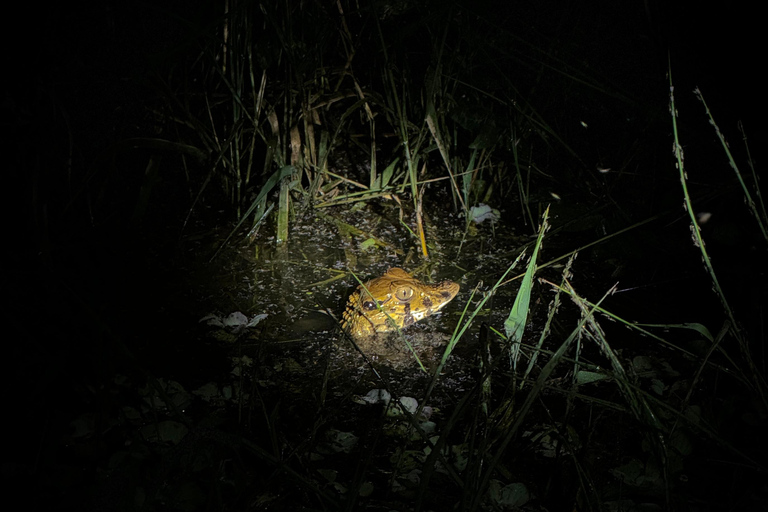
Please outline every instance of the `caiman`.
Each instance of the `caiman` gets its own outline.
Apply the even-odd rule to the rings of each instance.
[[[350,296],[341,322],[342,326],[349,334],[358,339],[365,338],[380,332],[392,331],[398,328],[404,328],[437,312],[449,303],[457,294],[460,288],[459,284],[448,280],[435,284],[429,284],[419,281],[400,268],[391,268],[381,277],[373,279],[358,287]]]

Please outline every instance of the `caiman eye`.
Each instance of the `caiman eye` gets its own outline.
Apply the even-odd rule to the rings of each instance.
[[[377,309],[377,304],[373,301],[368,300],[363,302],[363,308],[367,311],[371,311]]]
[[[398,288],[395,292],[395,296],[398,301],[403,302],[409,301],[413,297],[414,293],[414,289],[407,286],[403,286]]]

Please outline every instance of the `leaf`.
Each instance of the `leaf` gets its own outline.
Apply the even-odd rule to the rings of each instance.
[[[611,378],[609,376],[603,373],[592,372],[588,371],[579,371],[576,375],[576,383],[579,385],[592,383]]]
[[[490,220],[492,224],[496,222],[500,219],[500,211],[492,208],[488,205],[481,203],[477,206],[471,207],[468,215],[470,220],[477,224],[479,224],[486,220]]]
[[[511,343],[517,343],[521,341],[525,328],[529,311],[530,299],[533,279],[536,268],[536,264],[538,253],[542,243],[544,234],[548,229],[548,217],[549,207],[544,214],[536,243],[522,283],[510,313],[504,325],[507,338]]]

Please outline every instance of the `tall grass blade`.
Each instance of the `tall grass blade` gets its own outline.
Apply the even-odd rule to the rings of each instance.
[[[560,297],[562,292],[562,288],[567,280],[571,278],[571,268],[577,254],[573,254],[569,259],[562,273],[562,280],[561,287],[556,289],[555,295],[553,299],[550,303],[547,319],[540,335],[536,346],[531,356],[527,367],[520,382],[519,390],[522,388],[532,371],[540,353],[544,342],[550,332],[552,323],[560,306]]]
[[[505,331],[507,338],[511,345],[511,353],[513,368],[516,368],[519,357],[519,349],[525,329],[529,312],[530,301],[533,279],[537,266],[537,260],[539,251],[545,234],[549,228],[548,220],[549,208],[548,206],[543,215],[542,223],[540,227],[536,243],[524,277],[512,308],[507,319],[504,324]]]
[[[425,188],[423,185],[419,194],[416,206],[416,218],[417,230],[421,248],[424,259],[428,259],[429,257],[428,249],[427,245],[426,236],[423,224],[423,216],[422,212],[423,196]]]
[[[750,192],[737,165],[728,145],[707,104],[698,86],[693,92],[703,104],[710,123],[713,127],[723,149],[727,156],[729,163],[735,174],[742,189],[747,206],[758,224],[764,240],[768,241],[768,231],[766,227],[768,220],[766,217],[764,204],[761,199],[762,211],[762,215],[758,210]],[[759,190],[759,182],[755,179],[754,183],[757,190],[758,197],[761,198]]]
[[[288,221],[290,202],[290,197],[289,193],[291,180],[290,177],[286,177],[281,181],[279,194],[278,207],[277,232],[276,235],[276,244],[280,245],[288,240]]]
[[[449,175],[452,186],[455,191],[464,211],[467,212],[467,204],[462,196],[455,178],[450,161],[450,157],[446,146],[444,140],[439,131],[438,122],[433,102],[431,98],[428,100],[426,121],[431,134],[437,145],[447,171]]]
[[[219,246],[209,261],[214,259],[231,238],[237,231],[245,220],[258,208],[263,205],[266,200],[267,195],[280,183],[292,175],[296,171],[293,167],[289,165],[276,170],[263,186],[256,198],[252,201],[251,205],[228,235]]]
[[[768,385],[761,373],[755,365],[748,342],[743,331],[739,327],[734,313],[727,300],[716,274],[704,242],[695,214],[687,185],[687,174],[684,167],[684,156],[683,149],[680,143],[677,122],[677,113],[674,97],[674,89],[670,64],[669,69],[670,103],[674,141],[673,149],[684,197],[684,205],[691,221],[691,229],[694,245],[699,249],[706,269],[710,277],[716,294],[721,303],[731,327],[731,333],[738,343],[740,351],[748,369],[744,372],[749,379],[755,392],[759,395],[764,406],[768,409]]]
[[[683,190],[685,211],[689,214],[690,226],[694,245],[700,250],[706,269],[713,283],[716,293],[728,315],[735,326],[735,318],[729,304],[726,299],[713,267],[701,233],[701,230],[695,216],[695,212],[687,185],[687,176],[684,166],[684,154],[682,146],[679,141],[679,137],[677,125],[677,113],[674,98],[674,88],[670,71],[670,108],[672,116],[672,120],[674,144],[673,149],[676,160],[676,167],[678,170],[680,182]]]
[[[424,395],[423,404],[427,402],[448,359],[458,343],[486,303],[496,292],[500,286],[504,283],[507,276],[519,263],[525,255],[525,251],[522,251],[493,286],[489,292],[487,292],[471,314],[467,318],[467,312],[474,296],[481,283],[473,290],[469,299],[465,305],[464,309],[451,338],[446,346],[440,362],[435,370],[431,381]]]
[[[739,122],[738,126],[744,142],[748,163],[751,169],[753,182],[756,184],[755,189],[755,194],[759,202],[761,215],[765,222],[768,223],[768,213],[766,213],[766,208],[760,188],[757,184],[759,184],[757,174],[748,144],[746,133],[741,122]]]
[[[590,312],[581,319],[579,323],[557,350],[542,369],[537,379],[520,408],[516,411],[514,422],[505,431],[504,437],[496,449],[494,454],[485,466],[479,486],[474,492],[474,497],[470,510],[474,511],[480,508],[482,498],[499,463],[510,441],[515,437],[526,418],[530,409],[539,396],[550,376],[565,355],[572,344],[581,336],[582,332],[595,310],[593,307]],[[605,299],[606,295],[597,303],[600,304]]]

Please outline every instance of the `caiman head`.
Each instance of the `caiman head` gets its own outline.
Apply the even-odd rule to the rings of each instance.
[[[381,277],[370,280],[357,288],[350,296],[342,320],[342,327],[354,337],[359,338],[369,336],[379,332],[385,332],[406,327],[437,312],[449,303],[457,294],[460,288],[457,283],[447,280],[437,284],[428,284],[415,279],[401,268],[391,268]]]

